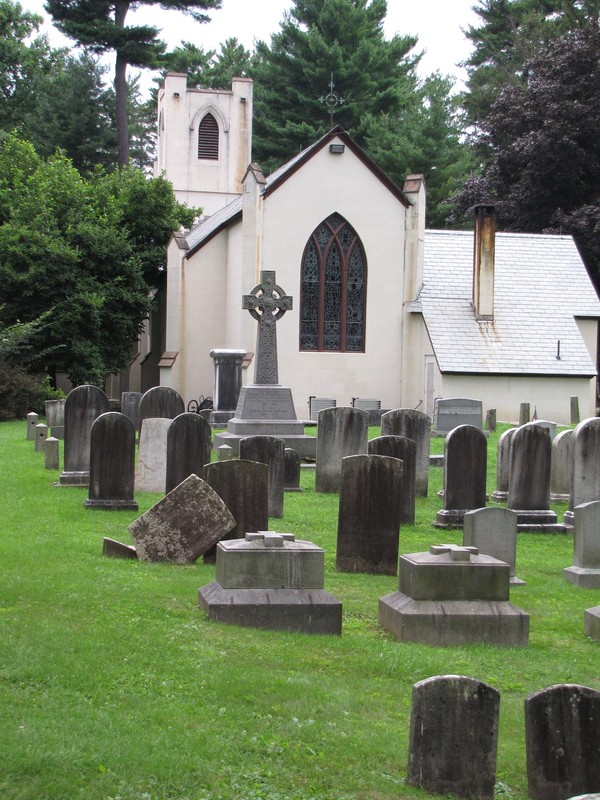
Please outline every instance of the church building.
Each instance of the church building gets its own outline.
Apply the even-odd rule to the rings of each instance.
[[[473,232],[425,230],[426,189],[422,175],[409,175],[402,187],[396,186],[341,127],[334,128],[267,177],[252,159],[252,80],[234,79],[231,90],[188,89],[185,75],[168,74],[158,97],[159,126],[156,171],[172,181],[177,199],[204,211],[192,230],[175,232],[168,249],[164,351],[160,353],[160,383],[178,390],[185,402],[214,393],[213,349],[243,349],[249,354],[243,382],[253,383],[256,322],[242,307],[242,297],[260,283],[261,270],[275,270],[277,283],[294,302],[277,326],[280,383],[291,388],[298,419],[307,419],[309,397],[334,398],[338,406],[351,404],[355,398],[380,400],[382,408],[410,407],[432,414],[435,397],[467,397],[482,400],[484,409],[496,408],[498,420],[517,420],[520,402],[529,401],[540,417],[568,423],[571,396],[578,396],[582,417],[595,414],[597,333],[600,304],[571,236],[496,234],[493,207],[477,207]]]

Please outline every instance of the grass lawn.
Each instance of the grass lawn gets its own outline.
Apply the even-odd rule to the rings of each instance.
[[[580,683],[600,690],[600,646],[583,635],[583,609],[600,604],[600,591],[579,589],[562,579],[561,569],[572,564],[572,536],[519,534],[516,573],[527,585],[511,590],[511,601],[531,614],[529,648],[513,649],[479,646],[439,648],[397,642],[377,625],[378,597],[398,589],[395,577],[341,574],[334,571],[338,496],[315,494],[313,470],[302,470],[303,494],[286,494],[284,519],[271,521],[271,529],[289,531],[326,549],[326,589],[344,602],[342,637],[269,632],[210,623],[196,605],[198,588],[214,579],[214,567],[201,563],[186,567],[103,558],[102,539],[105,535],[130,543],[127,525],[160,498],[154,494],[136,494],[140,512],[84,509],[87,490],[53,486],[59,473],[44,470],[44,458],[25,437],[26,422],[0,423],[0,797],[6,800],[374,800],[434,797],[405,784],[412,684],[429,676],[460,673],[488,682],[501,692],[497,797],[526,798],[523,702],[527,694],[560,682]],[[417,499],[417,525],[401,527],[400,552],[421,551],[442,540],[461,542],[462,532],[443,533],[430,526],[441,504],[442,469],[433,468],[428,498]],[[494,465],[499,430],[489,438],[489,491],[495,488]],[[431,450],[443,452],[443,440],[434,439]],[[566,505],[553,506],[562,517]]]

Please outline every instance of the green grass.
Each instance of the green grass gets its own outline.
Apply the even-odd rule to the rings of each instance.
[[[209,622],[197,605],[197,589],[214,579],[214,568],[200,563],[186,567],[106,559],[101,554],[104,535],[131,542],[126,526],[139,514],[83,509],[86,490],[54,486],[58,473],[45,471],[42,457],[25,438],[25,422],[0,424],[0,797],[9,800],[307,800],[383,800],[433,797],[405,784],[411,688],[416,681],[438,674],[466,674],[490,683],[502,693],[498,763],[498,797],[526,798],[523,702],[529,693],[559,682],[580,683],[600,689],[600,650],[583,632],[583,609],[600,603],[600,592],[576,588],[562,579],[561,570],[572,563],[571,536],[519,534],[516,573],[528,583],[511,591],[511,601],[531,613],[529,648],[513,649],[477,646],[438,648],[397,642],[377,625],[377,598],[398,588],[395,577],[341,574],[334,571],[338,496],[314,494],[314,471],[302,470],[303,494],[286,494],[284,519],[271,521],[271,528],[290,531],[323,547],[326,553],[326,589],[344,602],[342,637],[314,636],[239,628]],[[400,552],[424,551],[442,535],[430,526],[440,505],[441,468],[431,469],[429,498],[417,499],[417,525],[401,529]],[[136,494],[141,513],[157,501],[158,495]],[[494,460],[498,433],[489,439],[490,463]],[[461,532],[449,532],[440,538],[459,542]],[[432,451],[443,452],[443,440],[433,440]],[[490,491],[496,485],[490,469]]]

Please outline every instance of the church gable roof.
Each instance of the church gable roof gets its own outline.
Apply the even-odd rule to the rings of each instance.
[[[600,303],[572,238],[567,236],[497,233],[495,248],[494,301],[494,320],[477,320],[472,304],[473,252],[473,233],[456,231],[427,231],[425,238],[425,259],[420,306],[440,370],[444,373],[466,373],[589,376],[597,373],[575,319],[600,317]]]

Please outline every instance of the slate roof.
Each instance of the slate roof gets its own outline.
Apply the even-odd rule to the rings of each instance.
[[[496,233],[495,253],[494,321],[477,321],[472,306],[473,232],[431,231],[426,232],[423,283],[417,303],[411,304],[411,310],[421,310],[442,373],[463,373],[591,376],[596,374],[596,369],[578,329],[576,318],[600,318],[600,303],[572,238],[568,236]],[[556,358],[559,342],[561,359]]]

